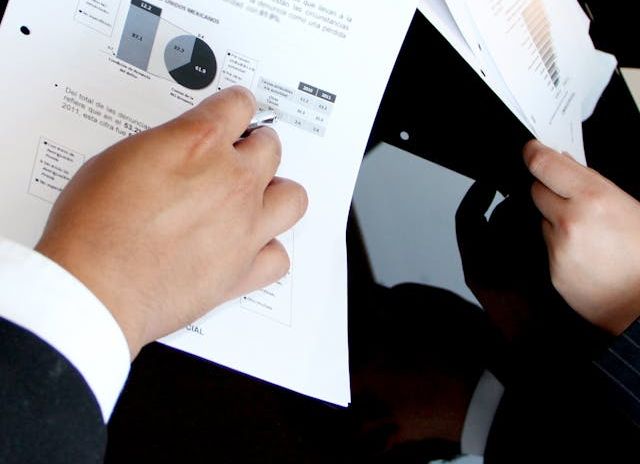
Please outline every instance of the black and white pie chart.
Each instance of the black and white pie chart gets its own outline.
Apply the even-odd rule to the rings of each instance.
[[[164,56],[167,69],[172,78],[181,85],[189,89],[198,90],[206,88],[214,81],[217,71],[217,64],[214,52],[209,45],[199,38],[192,35],[182,35],[171,40],[167,45]]]

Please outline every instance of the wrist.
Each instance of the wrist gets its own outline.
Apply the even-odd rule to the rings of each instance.
[[[607,308],[603,311],[593,311],[589,316],[583,315],[591,323],[609,334],[617,337],[626,331],[634,322],[640,318],[640,296],[636,299],[632,298],[615,304],[602,304],[601,308]]]
[[[603,321],[599,324],[596,324],[602,329],[615,336],[620,336],[636,321],[640,318],[640,314],[635,311],[618,311],[615,316]]]
[[[126,300],[127,288],[117,284],[117,280],[109,276],[108,266],[100,266],[88,253],[84,253],[58,245],[53,241],[43,237],[35,247],[36,251],[55,263],[78,280],[98,299],[111,315],[119,327],[127,343],[131,360],[135,359],[145,344],[143,335],[142,324],[134,318],[132,313],[126,310],[127,305],[124,301]]]

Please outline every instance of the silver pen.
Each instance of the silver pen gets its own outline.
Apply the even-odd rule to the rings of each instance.
[[[271,125],[275,123],[278,118],[277,113],[271,110],[266,111],[262,111],[257,113],[251,121],[244,133],[242,134],[241,138],[245,138],[249,136],[252,132],[259,128]]]

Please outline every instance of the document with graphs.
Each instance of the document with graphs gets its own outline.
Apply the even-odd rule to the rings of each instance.
[[[419,8],[433,24],[530,131],[544,143],[572,155],[582,163],[586,163],[582,133],[582,122],[591,115],[615,68],[617,62],[613,56],[596,50],[589,36],[590,21],[576,0],[420,0]]]
[[[278,175],[296,180],[307,188],[310,207],[302,223],[280,238],[293,262],[289,274],[276,284],[214,309],[200,320],[163,340],[166,344],[286,388],[339,405],[350,403],[347,326],[346,224],[357,173],[376,112],[401,45],[416,8],[416,0],[55,0],[10,0],[0,28],[0,46],[5,57],[0,91],[4,107],[0,132],[0,235],[32,247],[38,239],[54,201],[83,163],[117,141],[178,116],[218,90],[239,84],[253,90],[261,110],[272,110],[279,116],[275,127],[283,142],[283,159]]]

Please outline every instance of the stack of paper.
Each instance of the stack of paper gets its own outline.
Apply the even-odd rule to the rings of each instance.
[[[419,10],[424,14],[527,128],[542,142],[558,150],[568,152],[581,162],[586,163],[582,133],[582,122],[591,115],[616,66],[616,58],[595,49],[589,35],[590,21],[576,0],[420,0]]]

